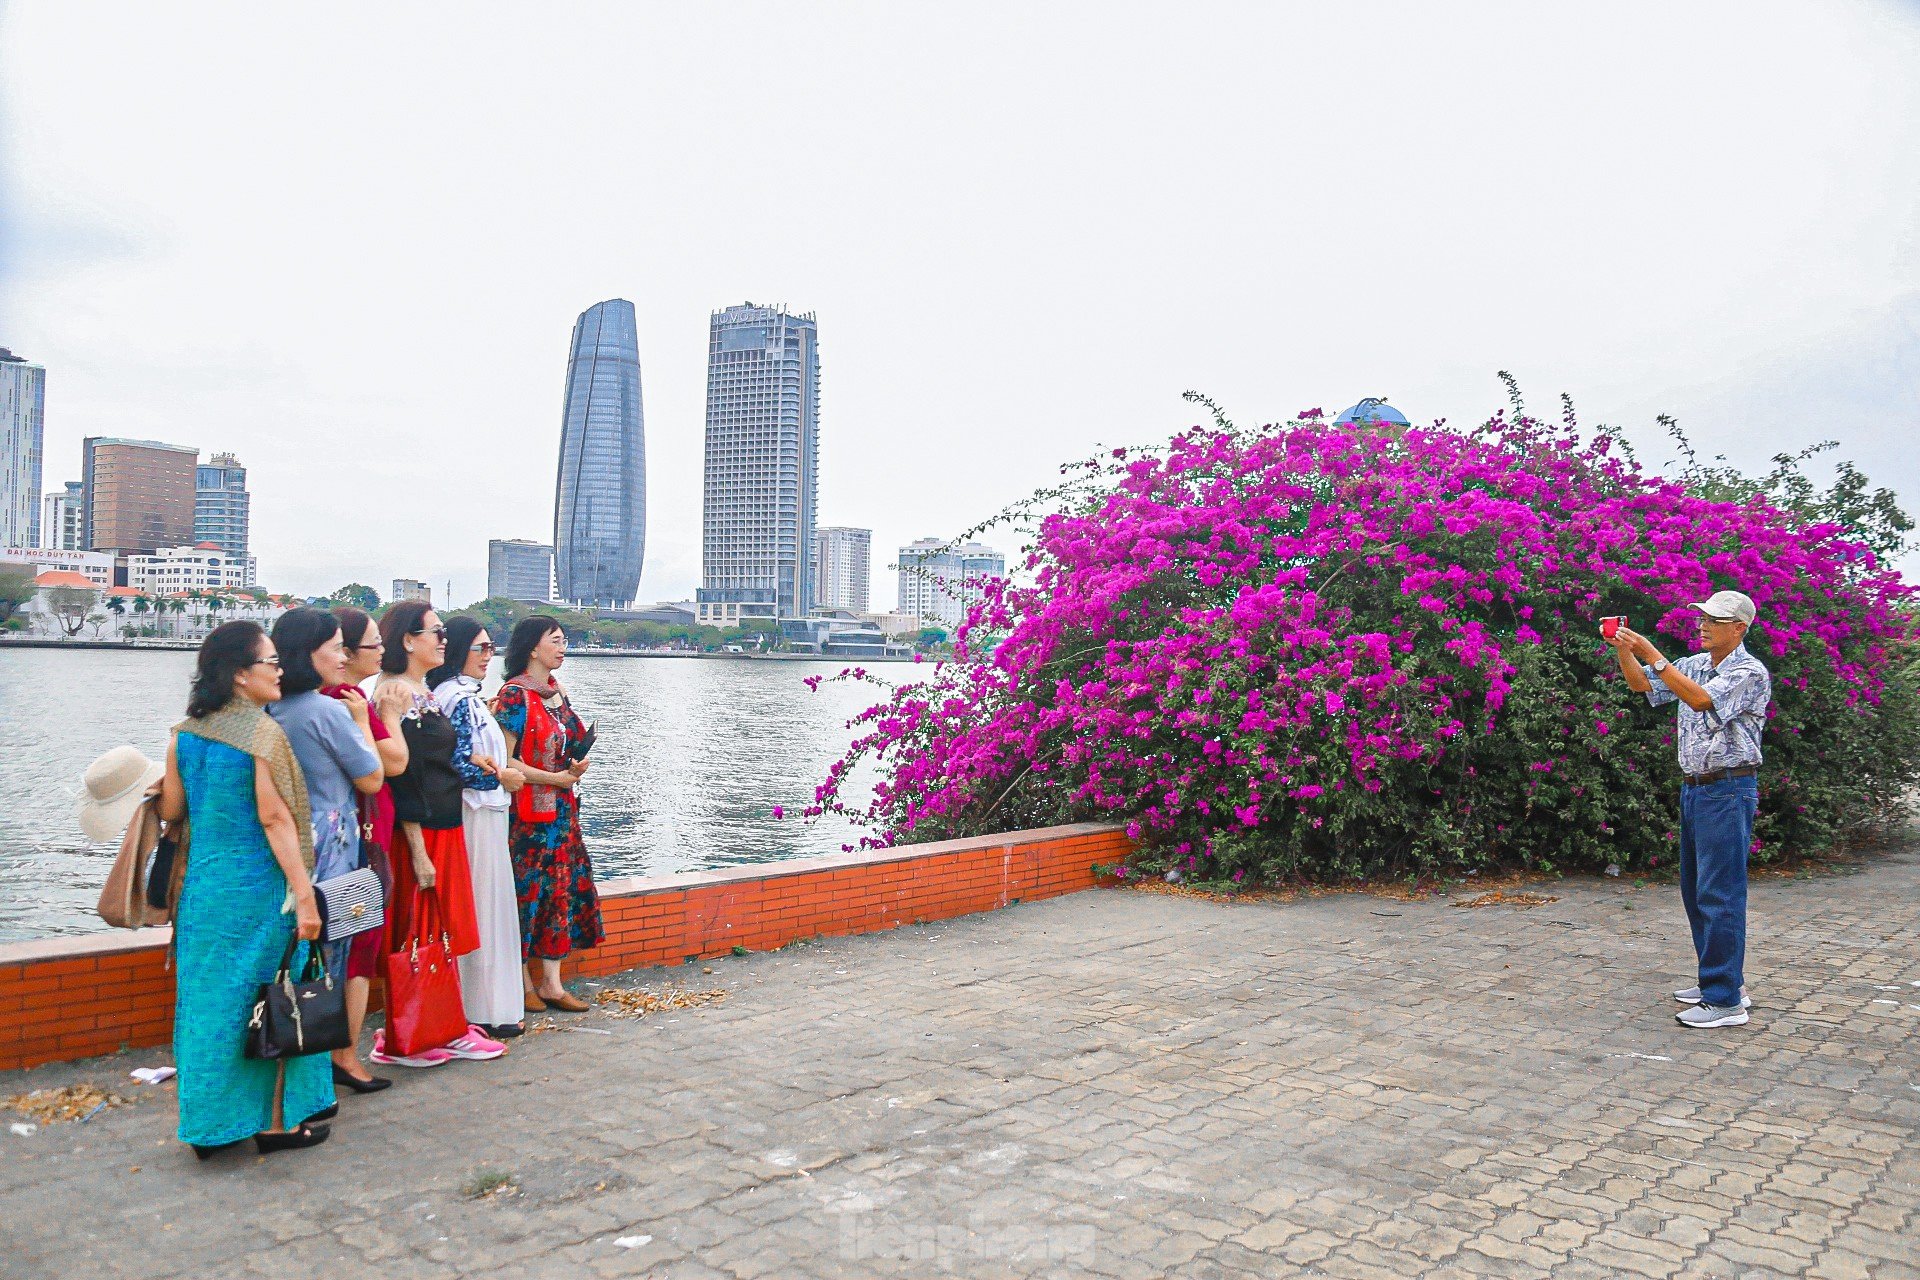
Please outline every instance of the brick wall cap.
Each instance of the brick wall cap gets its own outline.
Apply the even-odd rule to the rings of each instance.
[[[674,892],[752,881],[771,881],[834,870],[908,862],[930,857],[993,848],[1010,848],[1053,842],[1077,836],[1106,834],[1123,830],[1123,824],[1086,823],[1009,832],[953,840],[903,845],[891,848],[797,858],[670,875],[621,877],[598,882],[596,887],[603,898]]]
[[[105,932],[48,938],[0,944],[0,966],[21,965],[91,956],[114,955],[150,950],[161,951],[170,943],[172,931],[166,927],[135,930],[115,929]]]

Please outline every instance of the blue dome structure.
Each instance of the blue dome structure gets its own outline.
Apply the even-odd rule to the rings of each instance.
[[[1367,397],[1340,413],[1335,421],[1336,425],[1370,422],[1404,427],[1411,425],[1406,417],[1382,398]]]

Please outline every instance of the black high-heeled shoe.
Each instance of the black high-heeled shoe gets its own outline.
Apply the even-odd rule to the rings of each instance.
[[[254,1136],[255,1147],[263,1155],[285,1150],[302,1149],[318,1145],[327,1140],[330,1133],[330,1125],[303,1123],[292,1130],[280,1133],[259,1133]]]
[[[335,1064],[332,1068],[334,1085],[338,1088],[344,1087],[358,1094],[369,1094],[389,1088],[392,1084],[391,1079],[374,1076],[362,1080]]]
[[[204,1161],[219,1153],[238,1146],[246,1140],[242,1138],[221,1144],[211,1145],[190,1144],[198,1159]]]
[[[307,1118],[307,1122],[332,1120],[339,1113],[339,1106],[337,1102],[321,1110],[311,1114]]]

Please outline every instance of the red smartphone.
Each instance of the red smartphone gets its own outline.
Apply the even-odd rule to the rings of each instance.
[[[1627,625],[1628,619],[1624,616],[1607,616],[1600,619],[1600,627],[1603,638],[1607,640],[1612,640],[1622,626]]]

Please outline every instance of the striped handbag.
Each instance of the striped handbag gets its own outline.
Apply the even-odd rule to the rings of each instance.
[[[383,885],[373,868],[363,866],[314,885],[318,908],[323,920],[323,939],[331,944],[385,926]]]

